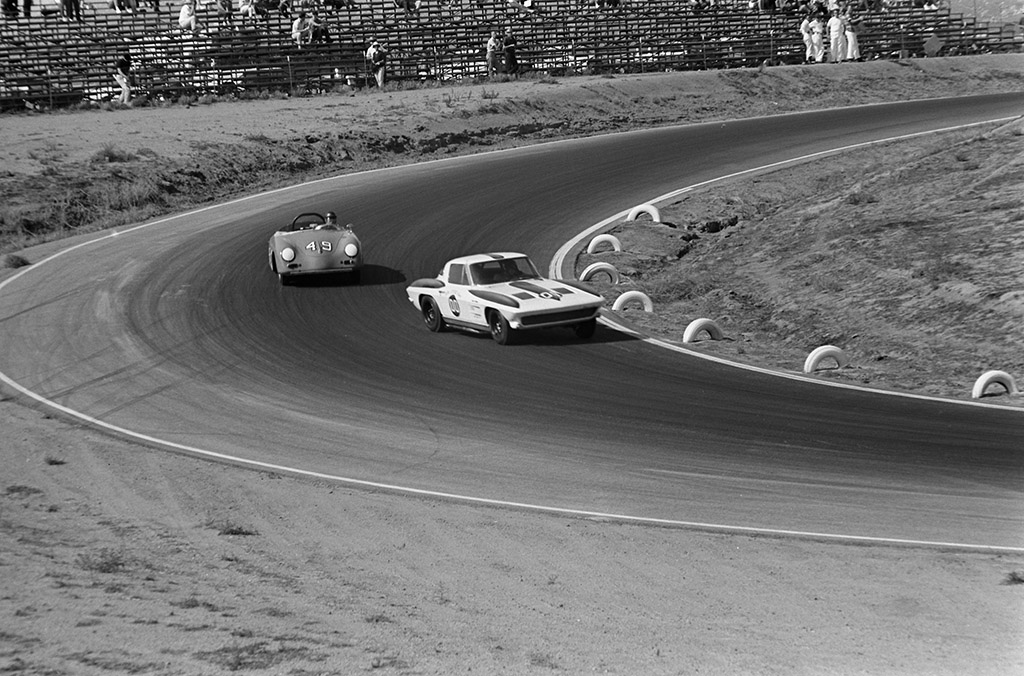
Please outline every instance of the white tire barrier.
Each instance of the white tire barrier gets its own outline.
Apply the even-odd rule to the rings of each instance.
[[[595,252],[598,246],[605,243],[612,245],[614,251],[618,252],[622,251],[622,246],[620,240],[612,234],[602,234],[593,238],[590,242],[587,248],[587,253],[591,254]]]
[[[813,350],[806,359],[803,368],[804,373],[812,373],[817,370],[821,361],[827,358],[833,359],[836,363],[838,368],[842,368],[847,366],[849,361],[842,349],[838,347],[830,345],[823,345]]]
[[[690,322],[684,331],[683,342],[688,343],[695,342],[697,338],[701,333],[706,331],[712,340],[722,340],[723,334],[721,330],[713,320],[706,318],[699,318]]]
[[[644,311],[649,313],[653,311],[653,303],[649,297],[641,291],[631,290],[619,295],[613,303],[613,310],[618,311],[622,309],[629,303],[635,301],[640,302]]]
[[[658,209],[652,205],[648,204],[643,204],[635,207],[628,213],[626,220],[631,221],[636,220],[637,216],[642,213],[646,213],[651,216],[652,220],[657,223],[661,223],[660,213]]]
[[[972,398],[981,398],[989,385],[995,384],[1002,385],[1006,390],[1008,394],[1015,395],[1020,393],[1012,376],[1003,371],[997,370],[991,370],[982,374],[976,381],[973,387],[972,394]]]
[[[606,262],[596,262],[586,267],[579,276],[580,281],[588,281],[596,274],[603,273],[607,274],[613,284],[618,284],[620,280],[619,274],[615,267]]]

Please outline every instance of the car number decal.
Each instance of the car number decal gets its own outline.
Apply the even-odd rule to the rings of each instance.
[[[458,317],[460,314],[460,306],[458,301],[455,295],[451,295],[448,300],[451,311],[454,316]]]
[[[332,242],[328,241],[310,241],[304,248],[314,253],[324,253],[331,252],[333,248]]]

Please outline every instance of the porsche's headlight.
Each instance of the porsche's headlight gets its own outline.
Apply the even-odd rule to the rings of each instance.
[[[282,259],[287,262],[290,262],[294,260],[296,254],[294,249],[290,247],[285,247],[280,253]]]
[[[346,244],[344,248],[344,252],[348,257],[353,258],[357,256],[359,252],[358,246],[354,243],[350,243]]]

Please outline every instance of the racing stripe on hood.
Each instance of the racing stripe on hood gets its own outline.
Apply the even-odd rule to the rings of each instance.
[[[573,294],[572,290],[567,288],[549,289],[534,283],[527,281],[514,281],[509,283],[509,286],[533,293],[542,297],[554,297],[556,299],[563,295]]]

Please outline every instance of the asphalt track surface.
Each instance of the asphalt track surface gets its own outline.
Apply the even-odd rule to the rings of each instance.
[[[520,345],[501,347],[483,335],[428,332],[404,294],[408,281],[435,274],[448,258],[469,252],[524,250],[544,268],[566,241],[601,219],[679,188],[754,167],[853,144],[1024,113],[1024,94],[896,104],[635,132],[544,145],[345,176],[247,198],[80,243],[8,280],[0,288],[0,373],[7,386],[71,415],[159,447],[299,470],[312,476],[497,502],[694,525],[1004,549],[1024,548],[1024,411],[845,390],[738,368],[662,349],[605,326],[584,343],[567,331],[534,332]],[[301,211],[333,210],[357,226],[369,264],[358,287],[331,280],[282,288],[266,264],[267,240],[276,227]]]

